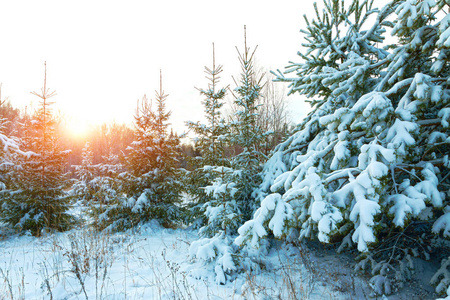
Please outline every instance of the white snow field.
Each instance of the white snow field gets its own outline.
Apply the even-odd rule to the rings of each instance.
[[[20,236],[8,237],[0,242],[0,299],[240,299],[349,299],[349,295],[343,294],[330,284],[323,283],[313,269],[313,263],[302,264],[302,260],[307,254],[292,246],[282,246],[274,247],[269,254],[265,268],[258,274],[245,273],[231,279],[224,285],[215,284],[214,266],[201,264],[190,259],[188,250],[191,243],[198,239],[196,232],[188,229],[167,229],[160,227],[155,221],[137,230],[113,234],[94,234],[87,229],[78,229],[63,233],[52,233],[42,237]]]

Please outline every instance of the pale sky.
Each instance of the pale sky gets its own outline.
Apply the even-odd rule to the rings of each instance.
[[[8,96],[14,106],[21,107],[32,105],[36,107],[39,99],[29,92],[39,91],[43,84],[44,61],[47,62],[47,85],[52,90],[56,90],[57,94],[52,100],[56,101],[55,109],[59,110],[75,123],[132,122],[137,100],[145,94],[150,98],[154,98],[154,91],[159,88],[159,70],[162,69],[164,90],[169,96],[166,107],[173,112],[170,121],[179,133],[184,130],[184,121],[203,120],[202,99],[195,87],[207,87],[207,81],[204,77],[204,66],[212,66],[212,42],[216,47],[216,63],[223,65],[222,84],[235,86],[230,76],[240,73],[236,47],[243,49],[243,26],[247,25],[247,42],[250,47],[259,46],[256,55],[259,64],[272,70],[283,69],[291,60],[299,61],[297,54],[304,39],[299,31],[304,25],[302,14],[311,14],[313,1],[295,0],[261,1],[239,0],[217,1],[212,0],[132,1],[83,1],[0,1],[0,40],[2,45],[0,59],[0,81],[3,85],[2,96]],[[298,122],[306,112],[301,96],[292,97],[291,115]]]

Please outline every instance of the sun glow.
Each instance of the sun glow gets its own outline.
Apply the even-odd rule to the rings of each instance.
[[[80,139],[86,138],[90,132],[92,126],[88,120],[78,119],[71,119],[67,121],[66,126],[66,132],[71,138]]]

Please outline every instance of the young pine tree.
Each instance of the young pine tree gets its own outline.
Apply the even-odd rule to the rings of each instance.
[[[211,185],[216,178],[220,175],[212,169],[219,166],[230,167],[229,159],[225,156],[226,138],[228,133],[229,127],[221,113],[221,109],[224,104],[224,98],[226,94],[226,88],[218,88],[220,74],[223,70],[221,65],[216,66],[215,62],[214,43],[213,46],[213,61],[212,68],[205,67],[206,78],[210,81],[207,89],[198,89],[204,98],[202,102],[204,106],[204,110],[207,123],[203,124],[199,122],[186,122],[187,127],[196,135],[195,140],[195,146],[200,155],[194,158],[194,165],[196,169],[190,172],[187,177],[187,187],[188,191],[193,198],[193,203],[191,209],[192,218],[197,225],[204,225],[204,214],[205,204],[215,199],[206,193],[205,187]]]
[[[232,158],[231,165],[238,177],[235,181],[236,183],[237,193],[234,198],[237,200],[242,213],[242,219],[246,220],[250,219],[257,206],[255,199],[256,194],[258,193],[257,188],[261,182],[260,172],[265,161],[266,157],[262,151],[264,146],[264,142],[270,133],[263,132],[262,128],[258,124],[258,117],[260,105],[259,99],[262,95],[262,85],[263,75],[257,77],[254,67],[254,56],[256,48],[252,53],[247,45],[246,32],[244,26],[244,50],[242,53],[238,51],[241,70],[240,79],[236,83],[234,103],[237,109],[235,113],[235,118],[231,126],[230,143],[242,151]]]
[[[233,237],[244,221],[250,218],[256,206],[254,192],[260,182],[259,174],[265,157],[261,152],[259,148],[264,136],[256,121],[258,110],[258,101],[261,89],[260,80],[256,80],[253,65],[253,56],[247,47],[245,37],[245,48],[242,54],[238,50],[242,71],[239,84],[235,91],[237,95],[235,101],[237,107],[235,121],[230,125],[230,129],[227,135],[227,142],[242,151],[230,159],[229,166],[213,166],[203,167],[215,178],[210,185],[204,188],[210,199],[205,205],[206,224],[200,229],[199,233],[203,238],[193,243],[190,249],[190,255],[207,263],[214,262],[214,270],[216,274],[216,282],[222,284],[234,277],[235,272],[242,268],[242,264],[238,264],[237,248],[233,241]]]
[[[40,235],[43,229],[67,230],[73,224],[74,218],[66,212],[70,205],[70,197],[65,190],[71,185],[63,169],[69,152],[61,150],[58,143],[57,128],[57,123],[51,112],[49,98],[55,95],[46,86],[46,74],[45,72],[44,85],[40,94],[33,93],[41,99],[39,108],[30,122],[23,124],[22,130],[24,134],[21,141],[20,147],[26,151],[32,151],[34,155],[18,156],[17,166],[8,175],[6,190],[2,194],[1,221],[23,231],[28,230],[34,235]]]
[[[174,134],[168,131],[168,120],[171,113],[166,111],[166,104],[167,96],[162,89],[162,79],[161,77],[160,91],[156,93],[156,111],[152,110],[151,104],[145,96],[137,108],[135,118],[135,141],[128,147],[124,165],[126,171],[120,175],[122,182],[121,192],[126,196],[108,216],[114,227],[133,227],[140,223],[154,219],[159,221],[166,226],[172,226],[180,221],[182,213],[180,205],[182,185],[180,181],[179,156],[179,138]]]
[[[262,131],[257,125],[258,101],[262,87],[260,81],[256,79],[253,67],[253,58],[254,52],[250,54],[245,37],[245,48],[242,54],[238,50],[242,71],[240,80],[235,90],[236,94],[235,103],[237,107],[235,121],[230,124],[227,135],[222,135],[228,143],[241,150],[238,154],[232,157],[226,165],[209,166],[205,168],[213,179],[210,185],[205,187],[205,191],[211,199],[206,205],[207,224],[200,231],[200,235],[213,236],[217,234],[234,235],[244,220],[248,220],[256,207],[253,193],[260,183],[260,173],[265,156],[259,149],[260,144],[264,138]]]

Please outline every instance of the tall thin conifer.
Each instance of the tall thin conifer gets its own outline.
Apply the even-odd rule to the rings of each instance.
[[[31,92],[41,99],[39,108],[36,112],[31,121],[24,124],[22,129],[24,133],[21,143],[21,148],[34,153],[34,155],[22,156],[17,163],[18,167],[13,170],[10,174],[7,186],[7,192],[3,193],[3,198],[1,220],[15,227],[19,230],[28,230],[35,235],[40,235],[44,228],[60,230],[68,229],[73,221],[73,217],[67,213],[70,203],[70,197],[66,191],[70,183],[64,171],[67,156],[69,152],[61,150],[57,133],[57,123],[51,112],[49,99],[57,93],[50,91],[47,87],[47,72],[45,63],[44,84],[40,92]]]

